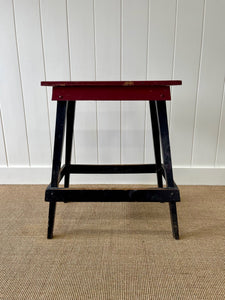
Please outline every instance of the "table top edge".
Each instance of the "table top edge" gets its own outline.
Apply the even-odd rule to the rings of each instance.
[[[142,86],[167,86],[178,85],[182,85],[182,81],[180,80],[164,80],[152,81],[148,80],[150,81],[41,81],[41,86],[63,87],[75,86],[79,86],[79,87],[83,86],[88,87],[99,86],[97,87],[104,86],[118,87],[135,86],[133,87]]]

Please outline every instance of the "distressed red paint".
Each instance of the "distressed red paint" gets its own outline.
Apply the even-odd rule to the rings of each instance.
[[[163,101],[167,100],[171,100],[170,91],[170,85],[181,85],[182,82],[177,80],[173,80],[171,81],[81,81],[73,81],[65,82],[61,81],[53,82],[41,82],[41,86],[52,86],[53,88],[52,100],[62,101],[85,100],[141,100],[159,100]]]

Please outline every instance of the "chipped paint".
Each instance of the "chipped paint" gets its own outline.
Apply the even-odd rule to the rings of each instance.
[[[134,84],[134,82],[132,81],[126,81],[126,83],[125,81],[123,85],[126,86],[133,86]]]

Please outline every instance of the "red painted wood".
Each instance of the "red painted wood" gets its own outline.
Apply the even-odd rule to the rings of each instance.
[[[125,100],[163,100],[163,101],[171,99],[170,94],[170,86],[66,86],[68,87],[54,86],[53,89],[52,100],[62,101],[73,100]]]
[[[92,86],[156,86],[154,85],[161,86],[181,85],[183,81],[177,80],[171,80],[169,81],[42,81],[41,84],[43,86]]]
[[[53,86],[53,91],[52,100],[62,101],[85,100],[161,100],[163,101],[171,99],[170,94],[170,85],[180,85],[183,83],[178,80],[172,80],[170,81],[47,81],[41,82],[41,86]]]

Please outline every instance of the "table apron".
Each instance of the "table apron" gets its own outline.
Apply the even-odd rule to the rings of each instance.
[[[135,100],[157,100],[162,101],[171,100],[170,90],[170,86],[148,86],[150,87],[142,86],[82,86],[67,86],[65,87],[57,86],[53,87],[52,100],[62,101],[89,100]]]

